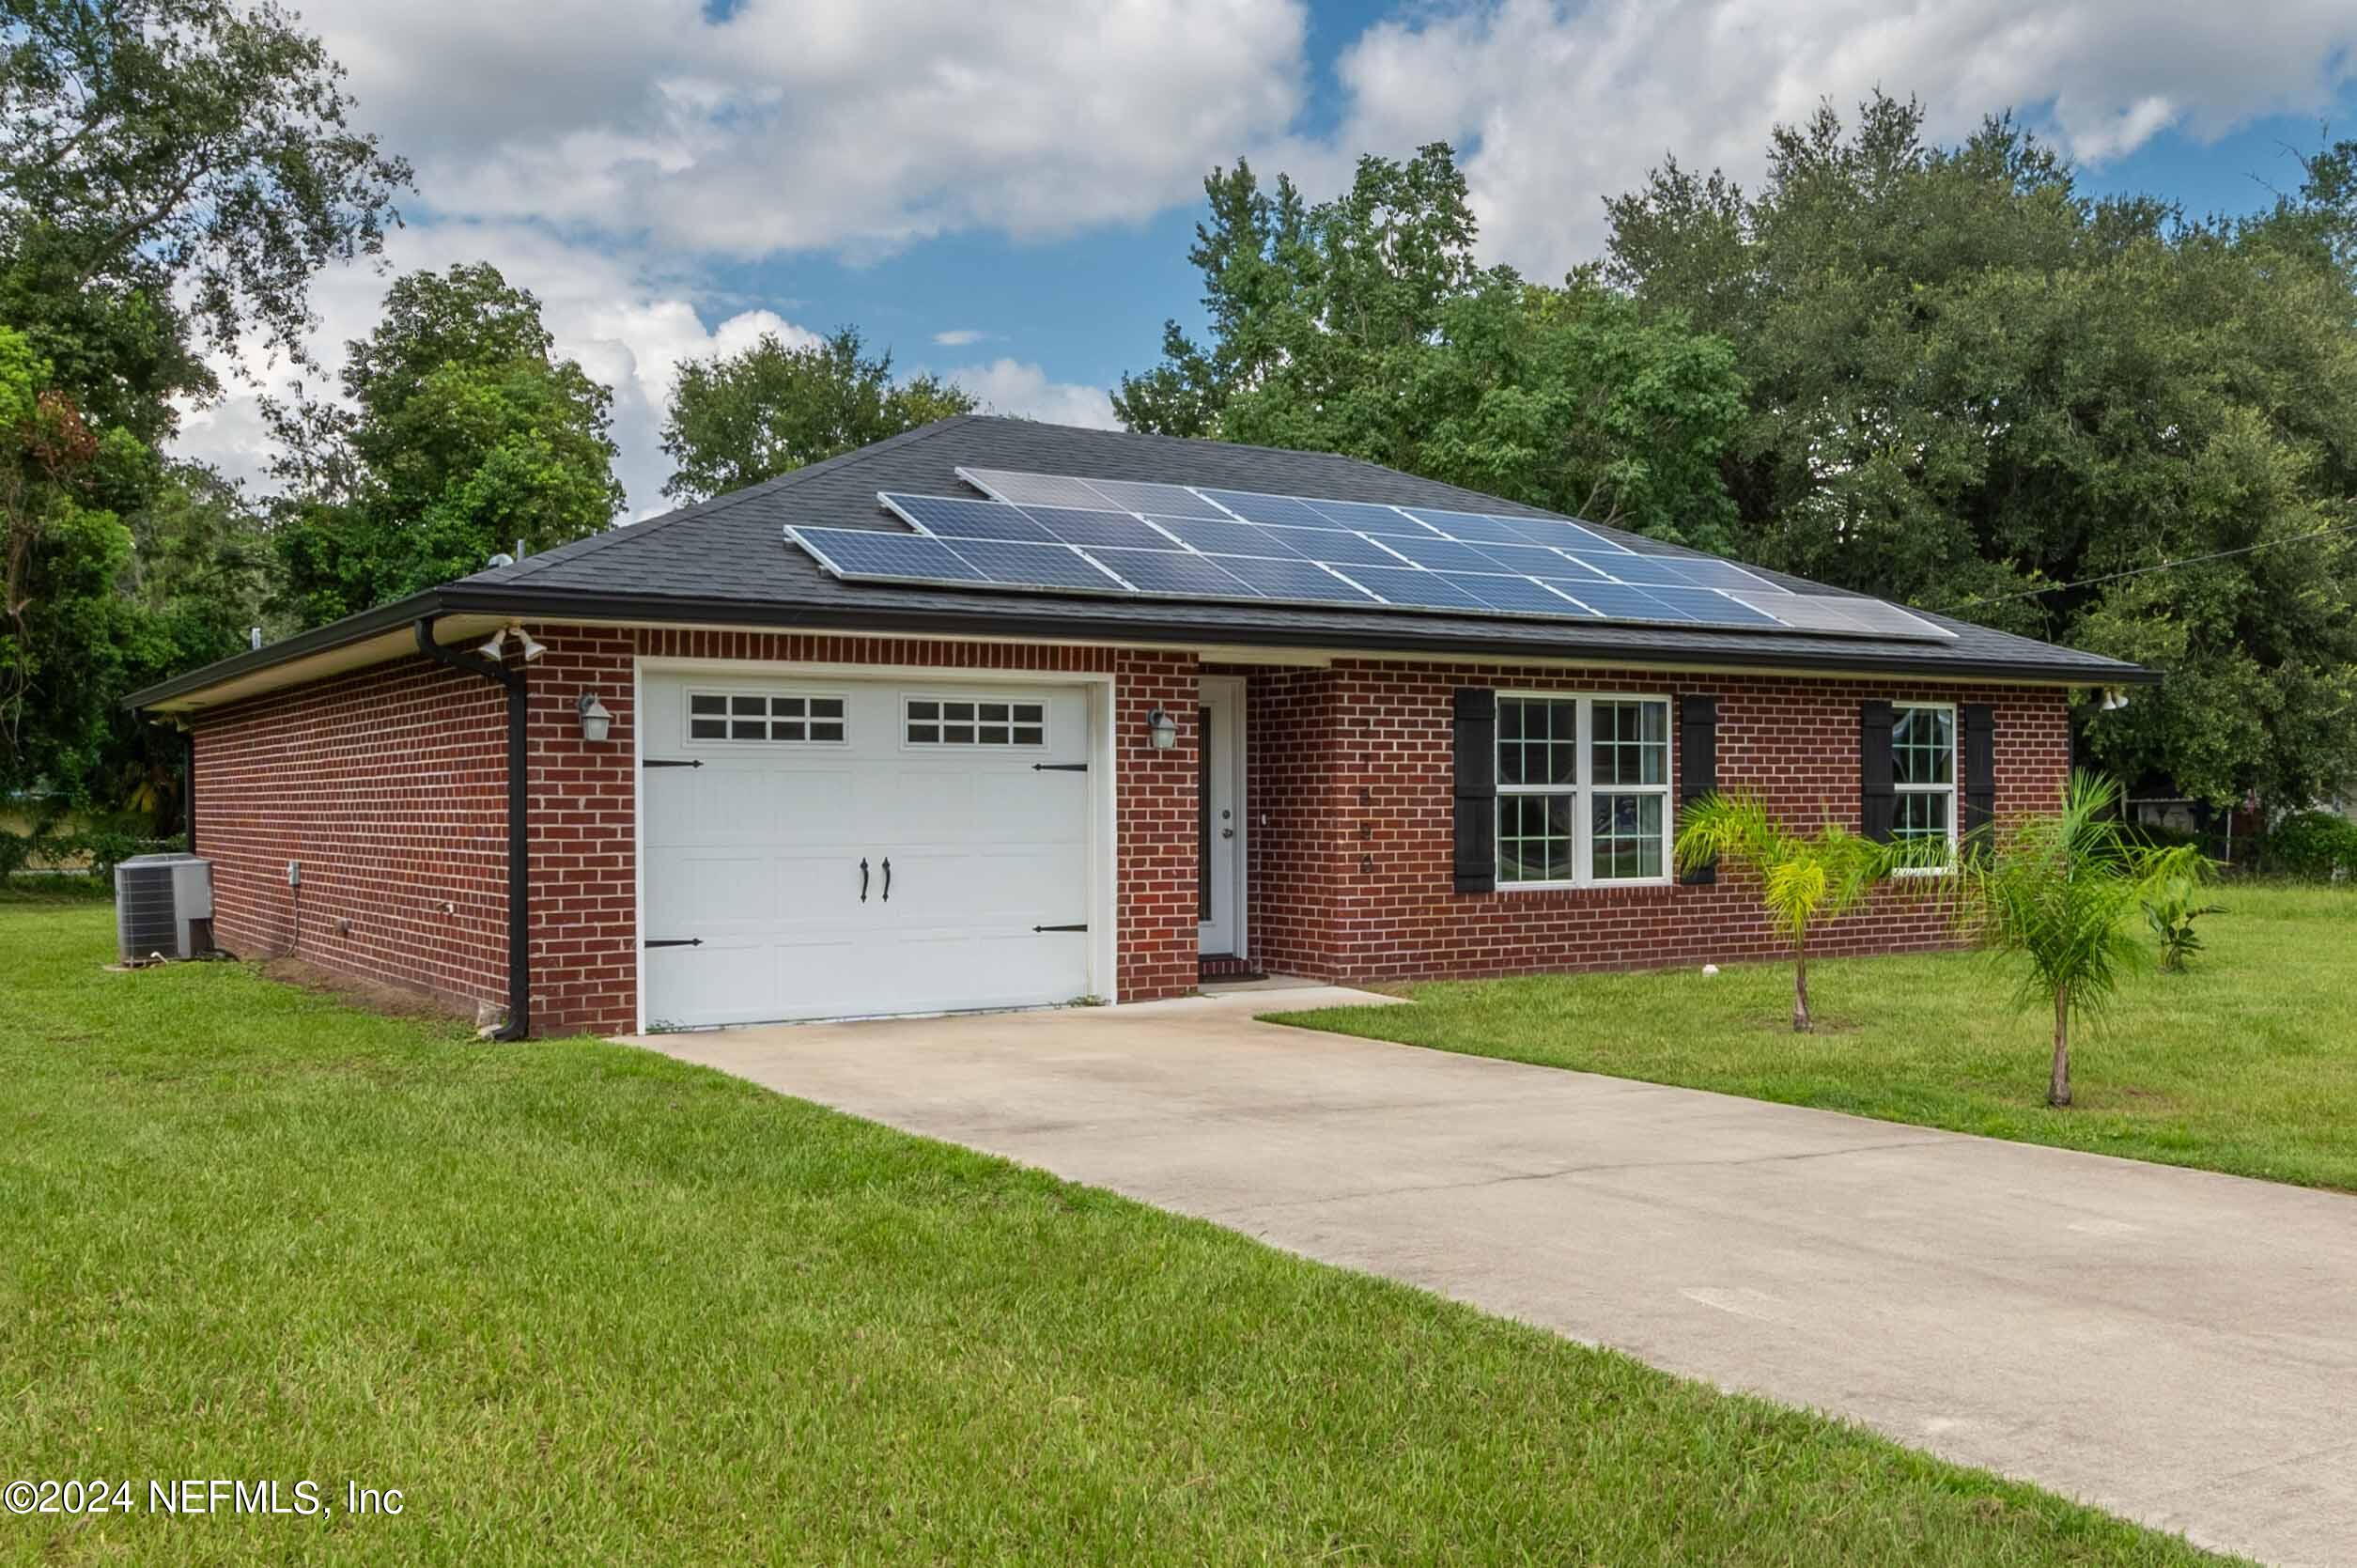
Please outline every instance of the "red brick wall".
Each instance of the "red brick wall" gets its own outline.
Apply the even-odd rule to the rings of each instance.
[[[199,852],[215,859],[218,940],[244,955],[296,954],[334,971],[426,991],[452,1002],[505,1004],[504,695],[492,684],[415,657],[204,716],[197,726]],[[1180,994],[1195,986],[1195,663],[1190,656],[1071,647],[1029,647],[895,639],[532,627],[548,651],[527,668],[534,1028],[538,1034],[630,1029],[636,1014],[633,655],[1113,675],[1117,728],[1118,992],[1126,1001]],[[576,699],[593,691],[613,716],[608,741],[592,745],[579,737]],[[1181,719],[1179,745],[1158,753],[1146,742],[1146,714],[1158,705]],[[283,871],[289,858],[304,862],[300,934]]]
[[[1450,708],[1457,686],[1718,695],[1720,784],[1762,792],[1788,816],[1857,818],[1856,704],[1869,697],[1996,704],[1999,812],[2011,815],[2052,803],[2068,766],[2068,731],[2060,692],[1769,677],[1712,680],[1347,660],[1331,668],[1248,672],[1248,945],[1264,968],[1344,979],[1661,964],[1772,955],[1776,950],[1741,879],[1725,873],[1717,886],[1454,895],[1450,872]],[[330,969],[468,1001],[505,1002],[504,696],[491,684],[413,657],[203,717],[196,736],[199,851],[215,860],[219,940],[243,955],[294,953]],[[1174,653],[864,638],[534,627],[549,653],[529,667],[534,1023],[539,1032],[630,1028],[636,1009],[632,656],[1109,674],[1115,680],[1118,991],[1131,1001],[1183,993],[1196,984],[1196,660]],[[1827,931],[1827,952],[1927,947],[1947,939],[1939,910],[1902,900]],[[606,744],[580,740],[574,701],[586,690],[614,715]],[[1157,753],[1146,741],[1146,714],[1159,705],[1180,721],[1178,745]],[[304,866],[300,931],[283,869],[291,858]]]
[[[2056,690],[1932,687],[1899,680],[1647,676],[1619,672],[1574,673],[1498,667],[1342,661],[1328,671],[1256,671],[1249,680],[1252,947],[1263,967],[1347,980],[1667,965],[1781,955],[1744,877],[1724,867],[1715,885],[1456,894],[1452,889],[1452,692],[1459,687],[1718,697],[1718,784],[1761,794],[1785,819],[1808,826],[1829,817],[1854,825],[1859,817],[1858,704],[1869,698],[1995,705],[1998,815],[2016,815],[2055,804],[2070,762],[2065,695]],[[1952,940],[1945,912],[1934,900],[1887,897],[1819,936],[1815,945],[1828,954],[1925,949]]]
[[[403,984],[455,1002],[504,1001],[505,894],[504,697],[492,684],[414,657],[231,707],[201,720],[195,730],[197,852],[213,860],[216,941],[244,957],[296,955],[338,972]],[[285,879],[288,861],[302,862],[300,895]]]
[[[1199,981],[1198,664],[1192,656],[1123,651],[1116,658],[1115,755],[1117,763],[1120,1000],[1140,1001],[1189,993]],[[1159,706],[1177,724],[1176,744],[1166,750],[1155,750],[1148,736],[1148,717]]]

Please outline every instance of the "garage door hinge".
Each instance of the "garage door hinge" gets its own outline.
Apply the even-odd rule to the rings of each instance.
[[[705,763],[699,759],[674,759],[647,758],[642,760],[642,767],[647,768],[700,768]]]
[[[1036,924],[1031,928],[1034,933],[1073,932],[1086,932],[1089,928],[1086,923],[1064,924]]]
[[[701,939],[650,939],[644,941],[642,946],[648,949],[680,947],[699,947],[703,944]]]
[[[1074,763],[1041,763],[1032,765],[1032,771],[1058,771],[1087,772],[1090,765],[1085,762]]]

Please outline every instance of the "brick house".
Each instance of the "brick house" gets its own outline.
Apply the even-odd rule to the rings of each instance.
[[[964,416],[724,497],[492,569],[159,684],[131,702],[189,737],[193,842],[214,863],[217,941],[507,1012],[510,1033],[604,1031],[1167,997],[1240,969],[1351,981],[1742,959],[1776,951],[1738,877],[1676,873],[1668,852],[1679,802],[1713,788],[1760,793],[1789,818],[1845,820],[1876,836],[1942,836],[2055,802],[2070,762],[2070,692],[2150,679],[2139,668],[1753,569],[1341,458]],[[1836,951],[1923,949],[1947,939],[1936,907],[1895,899],[1830,933]]]

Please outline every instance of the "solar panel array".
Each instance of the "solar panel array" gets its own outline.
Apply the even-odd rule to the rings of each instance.
[[[1219,489],[959,468],[959,475],[989,498],[880,492],[879,502],[915,532],[789,526],[786,534],[831,574],[847,580],[1205,600],[1254,601],[1776,631],[1801,630],[1905,638],[1947,638],[1954,634],[1884,601],[1794,594],[1737,565],[1714,558],[1640,551],[1571,520],[1253,493]]]

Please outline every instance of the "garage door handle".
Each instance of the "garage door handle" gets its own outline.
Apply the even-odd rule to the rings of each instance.
[[[861,901],[865,902],[867,898],[870,874],[868,861],[863,857],[860,863],[861,884]]]
[[[882,862],[883,881],[882,901],[888,902],[891,894],[892,879],[892,863],[888,856]]]

